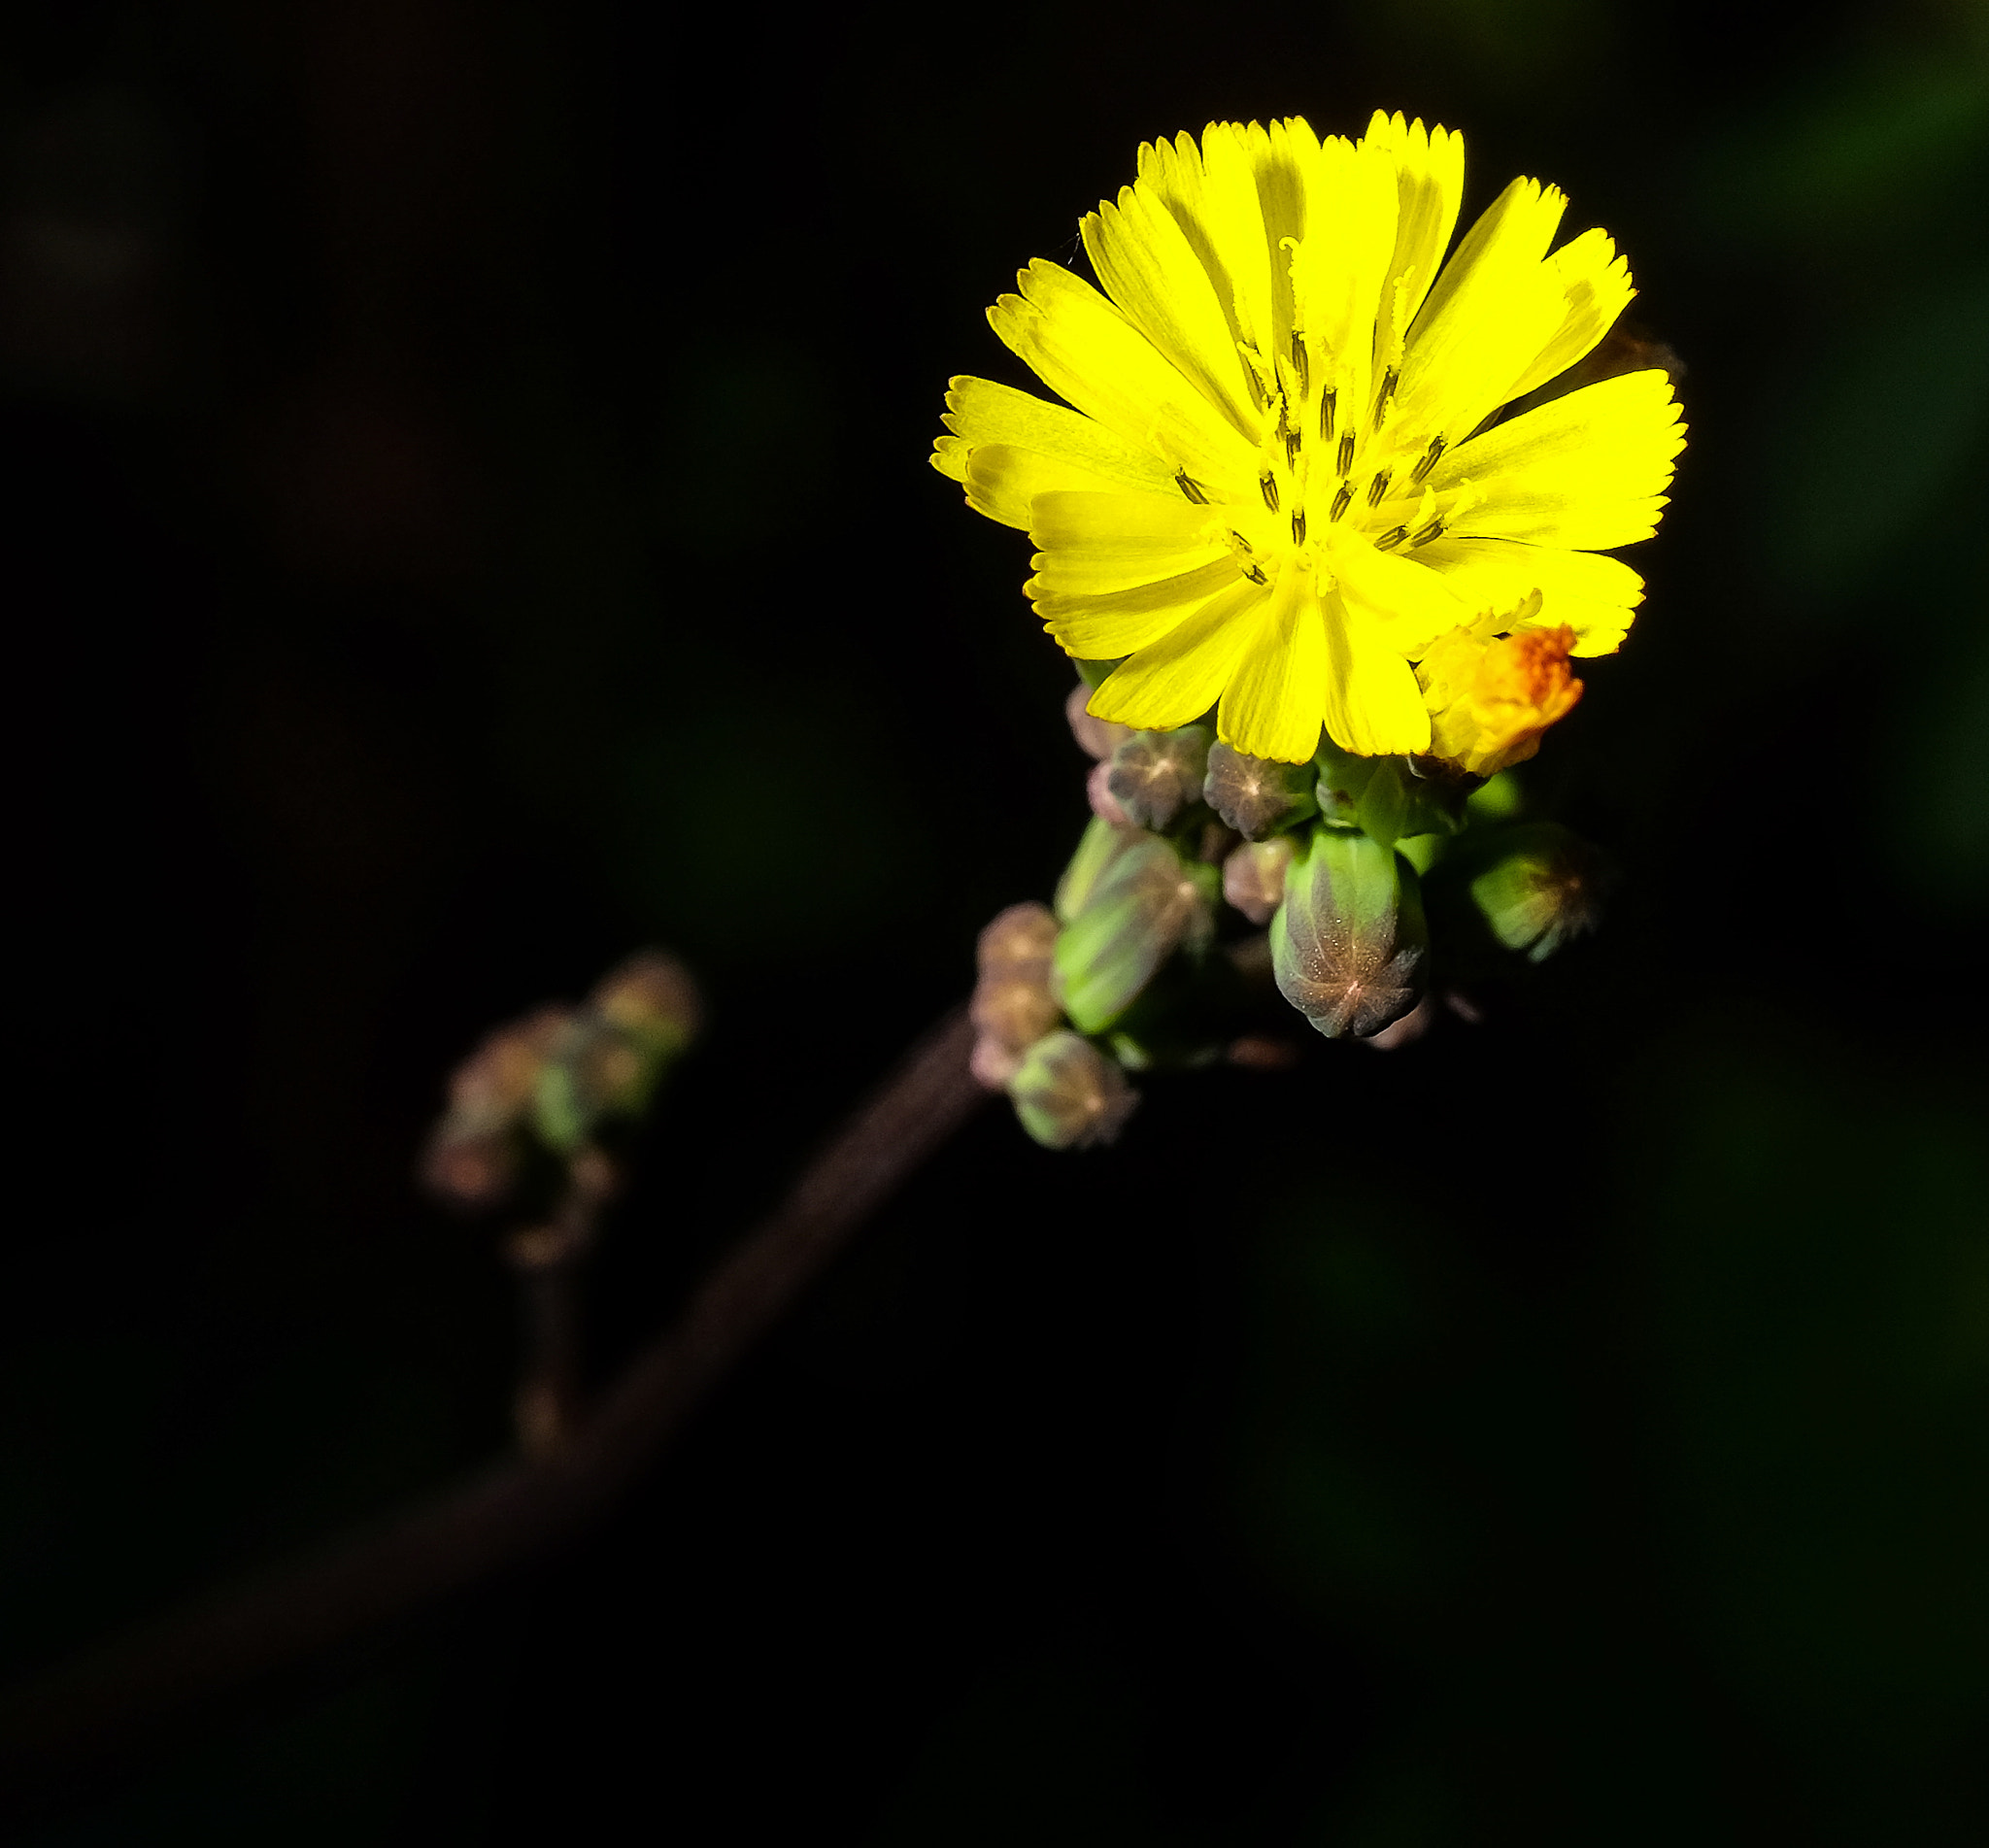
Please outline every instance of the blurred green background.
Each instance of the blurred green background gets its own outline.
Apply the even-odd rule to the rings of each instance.
[[[1027,613],[1024,541],[972,516],[924,461],[951,372],[1023,381],[980,313],[1030,255],[1076,260],[1075,222],[1157,133],[1286,113],[1353,132],[1378,102],[1465,130],[1470,213],[1520,171],[1558,182],[1631,255],[1641,329],[1679,352],[1691,437],[1636,628],[1535,765],[1533,787],[1626,868],[1615,915],[1518,1006],[1389,1056],[1334,1046],[1298,1074],[1158,1082],[1118,1150],[1052,1158],[993,1110],[927,1169],[608,1528],[536,1573],[43,1805],[17,1837],[36,1846],[810,1837],[859,1844],[1960,1843],[1989,1840],[1989,1187],[1978,997],[1989,890],[1989,614],[1979,559],[1989,406],[1989,9],[1956,0],[1769,11],[1543,1],[696,14],[531,0],[73,0],[9,13],[0,84],[0,449],[13,659],[19,1095],[0,1453],[0,1642],[17,1675],[465,1471],[506,1444],[513,1309],[489,1242],[421,1202],[411,1170],[446,1071],[484,1029],[660,940],[708,981],[714,1029],[676,1086],[594,1275],[592,1362],[606,1378],[907,1039],[969,983],[972,932],[1000,904],[1047,892],[1086,813],[1060,660]]]

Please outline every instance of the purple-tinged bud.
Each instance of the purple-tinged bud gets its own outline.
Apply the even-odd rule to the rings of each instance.
[[[1236,847],[1223,862],[1223,890],[1226,900],[1256,925],[1266,925],[1283,900],[1286,872],[1295,853],[1295,844],[1289,835],[1280,835],[1260,843],[1247,842]]]
[[[1201,725],[1191,725],[1168,731],[1136,731],[1120,744],[1112,756],[1108,780],[1109,791],[1135,824],[1158,831],[1167,828],[1186,806],[1199,798],[1206,772],[1211,734]]]
[[[523,1153],[522,1138],[543,1073],[575,1018],[570,1009],[551,1005],[489,1034],[450,1079],[447,1110],[430,1136],[419,1169],[424,1187],[445,1203],[463,1212],[482,1212],[503,1204],[518,1180]]]
[[[1292,765],[1250,756],[1220,740],[1209,748],[1202,798],[1229,825],[1253,843],[1312,817],[1316,810],[1316,775],[1310,764]]]
[[[1115,827],[1129,830],[1137,825],[1113,794],[1111,789],[1112,764],[1108,761],[1096,763],[1087,778],[1087,798],[1096,818]]]
[[[977,941],[977,966],[982,974],[1014,970],[1033,973],[1039,964],[1046,972],[1059,927],[1055,913],[1037,901],[1023,901],[1005,908],[984,927]]]
[[[1369,1037],[1409,1012],[1420,998],[1429,940],[1413,874],[1406,879],[1396,855],[1365,834],[1322,826],[1314,829],[1288,868],[1285,900],[1271,925],[1271,948],[1280,991],[1326,1037]]]
[[[1100,719],[1091,714],[1086,707],[1093,690],[1081,681],[1071,690],[1066,700],[1065,713],[1075,741],[1084,752],[1095,759],[1105,760],[1111,757],[1121,743],[1131,736],[1132,728],[1120,722]]]
[[[1028,1050],[1007,1087],[1021,1124],[1033,1140],[1051,1149],[1081,1148],[1113,1141],[1139,1099],[1118,1066],[1088,1041],[1072,1031],[1051,1033]]]

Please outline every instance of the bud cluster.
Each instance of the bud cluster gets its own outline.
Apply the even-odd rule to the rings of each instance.
[[[663,1077],[694,1038],[701,1013],[696,989],[679,962],[658,951],[643,951],[608,974],[581,1007],[547,1006],[491,1033],[451,1077],[445,1113],[430,1134],[420,1169],[426,1189],[455,1209],[476,1215],[511,1205],[538,1180],[560,1175],[590,1193],[605,1192],[603,1141],[641,1118]]]
[[[1217,739],[1204,722],[1157,733],[1100,721],[1087,710],[1087,686],[1074,688],[1066,709],[1075,740],[1095,760],[1087,785],[1093,816],[1048,907],[1022,903],[1000,913],[980,937],[973,1071],[988,1088],[1006,1090],[1028,1133],[1055,1149],[1110,1141],[1138,1101],[1127,1073],[1215,1062],[1280,1069],[1292,1057],[1264,1011],[1279,996],[1324,1037],[1403,1045],[1428,1024],[1433,981],[1466,1019],[1477,1014],[1456,990],[1538,961],[1595,925],[1605,877],[1599,855],[1555,823],[1517,820],[1521,798],[1507,764],[1537,743],[1509,719],[1509,689],[1472,685],[1478,735],[1493,742],[1447,758],[1358,757],[1324,739],[1313,760],[1300,766],[1253,757]]]

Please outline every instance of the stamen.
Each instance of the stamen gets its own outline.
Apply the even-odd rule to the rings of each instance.
[[[1298,376],[1299,396],[1305,395],[1308,387],[1309,362],[1302,336],[1298,330],[1294,329],[1291,338],[1292,362]]]
[[[1336,404],[1336,388],[1327,390],[1323,395],[1321,409],[1321,437],[1323,442],[1331,442],[1333,435]]]
[[[1408,535],[1407,526],[1398,525],[1372,541],[1376,551],[1390,551],[1401,544]]]
[[[1342,519],[1351,503],[1353,492],[1351,484],[1343,481],[1332,504],[1329,517],[1331,521],[1336,522]]]
[[[1369,485],[1366,503],[1371,507],[1377,506],[1386,495],[1393,470],[1385,468],[1376,473]]]
[[[1295,544],[1303,545],[1306,532],[1306,516],[1302,509],[1296,510],[1291,518],[1292,532]]]
[[[1302,437],[1300,431],[1290,430],[1285,433],[1285,445],[1288,467],[1296,469],[1297,461],[1302,447]]]
[[[1440,518],[1433,521],[1414,535],[1410,542],[1412,548],[1420,547],[1433,541],[1440,536],[1444,529],[1444,522]]]
[[[1252,582],[1261,586],[1267,584],[1267,578],[1262,569],[1253,562],[1245,567],[1243,575]]]
[[[1268,510],[1276,513],[1279,507],[1279,492],[1275,477],[1267,470],[1260,477],[1260,487],[1262,495]]]
[[[1230,543],[1244,554],[1254,555],[1254,549],[1244,535],[1238,531],[1231,529],[1228,536]]]
[[[1433,439],[1426,454],[1419,461],[1412,473],[1410,479],[1412,485],[1420,485],[1434,466],[1446,448],[1445,437],[1438,435]]]
[[[1350,431],[1340,437],[1337,454],[1337,472],[1343,477],[1349,474],[1354,456],[1355,441],[1354,435]]]
[[[1374,411],[1373,427],[1378,431],[1384,422],[1390,401],[1396,388],[1399,377],[1399,369],[1393,365],[1386,369]]]
[[[1207,496],[1200,487],[1188,476],[1185,470],[1176,472],[1175,481],[1187,499],[1193,504],[1207,504]]]

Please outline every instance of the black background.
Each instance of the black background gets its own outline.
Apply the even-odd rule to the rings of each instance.
[[[1378,102],[1465,131],[1469,213],[1519,171],[1558,182],[1631,255],[1640,326],[1678,350],[1691,435],[1638,623],[1534,767],[1530,788],[1626,869],[1614,917],[1516,1007],[1393,1055],[1327,1046],[1300,1073],[1159,1081],[1115,1151],[1051,1157],[993,1108],[927,1169],[603,1531],[531,1576],[60,1798],[26,1839],[60,1844],[809,1838],[862,1843],[1978,1842],[1989,1824],[1989,1263],[1976,991],[1989,869],[1989,645],[1982,584],[1989,29],[1977,5],[1825,6],[1793,30],[1734,8],[1436,0],[1406,6],[682,13],[461,0],[47,6],[7,28],[0,430],[12,654],[17,1078],[0,1529],[9,1660],[19,1673],[462,1473],[506,1445],[514,1312],[489,1242],[421,1201],[411,1169],[446,1072],[485,1028],[663,941],[705,979],[713,1026],[672,1091],[594,1271],[590,1364],[605,1379],[969,974],[972,932],[1002,903],[1047,893],[1086,814],[1060,660],[1021,600],[1026,542],[974,517],[925,461],[949,373],[1025,381],[981,314],[1030,255],[1078,261],[1074,223],[1157,133],[1288,112],[1353,133]]]

